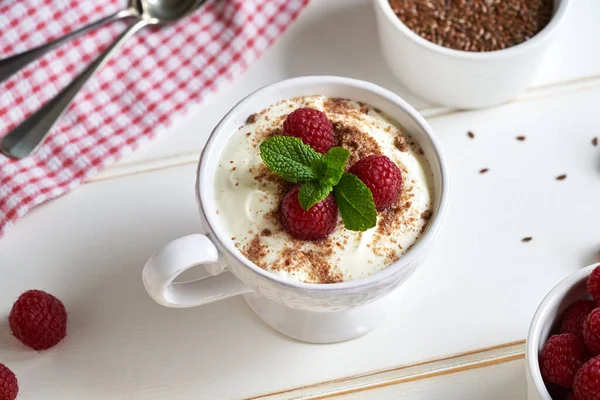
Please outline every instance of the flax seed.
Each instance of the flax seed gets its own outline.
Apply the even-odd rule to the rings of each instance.
[[[425,39],[442,46],[462,51],[480,52],[500,50],[517,45],[531,38],[543,29],[550,21],[553,11],[553,0],[460,0],[444,1],[422,0],[389,0],[392,9],[397,16],[406,26]]]

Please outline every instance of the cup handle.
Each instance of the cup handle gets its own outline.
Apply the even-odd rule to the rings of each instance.
[[[198,234],[192,234],[175,240],[169,243],[149,259],[144,266],[142,274],[144,286],[152,299],[163,306],[177,308],[183,308],[203,305],[252,291],[230,272],[216,267],[219,259],[217,248],[206,235]],[[172,282],[186,270],[203,264],[214,276],[189,282]]]

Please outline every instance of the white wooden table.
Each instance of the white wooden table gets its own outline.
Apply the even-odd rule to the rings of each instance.
[[[564,276],[596,260],[600,247],[600,147],[591,146],[592,137],[600,135],[600,1],[575,0],[568,24],[533,87],[514,102],[491,110],[460,112],[427,104],[402,90],[384,64],[379,51],[373,10],[369,0],[314,0],[290,29],[252,69],[186,116],[156,140],[74,192],[41,207],[19,221],[0,242],[0,315],[7,316],[13,301],[23,291],[33,288],[45,289],[65,301],[70,317],[67,340],[44,354],[27,350],[9,335],[5,322],[0,322],[0,360],[16,372],[21,384],[21,399],[236,399],[254,397],[269,399],[306,398],[391,399],[525,399],[523,343],[532,313],[546,292]],[[224,113],[243,96],[266,83],[306,74],[334,74],[370,80],[399,93],[422,111],[439,135],[446,150],[451,170],[451,208],[435,250],[424,266],[400,289],[401,305],[379,330],[355,341],[332,345],[308,345],[283,337],[262,324],[238,297],[200,308],[176,310],[159,307],[146,295],[139,277],[146,258],[172,238],[202,230],[196,211],[193,188],[196,159],[210,131]],[[466,137],[468,129],[476,134],[474,141]],[[520,241],[525,235],[534,237],[528,244]],[[569,176],[563,181],[554,180],[561,173]],[[479,175],[480,168],[490,168],[488,174]],[[514,138],[522,134],[528,138],[522,142]]]

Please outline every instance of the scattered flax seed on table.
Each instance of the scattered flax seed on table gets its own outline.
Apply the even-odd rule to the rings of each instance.
[[[526,137],[524,136],[517,136],[516,139],[520,141],[525,141],[526,139]]]
[[[514,46],[526,41],[542,30],[550,21],[553,11],[553,0],[452,0],[448,1],[432,0],[389,0],[392,9],[399,19],[410,29],[425,39],[436,44],[452,49],[475,52],[481,52],[499,50]]]
[[[473,139],[475,138],[475,134],[471,131],[468,131],[467,134],[469,138]]]
[[[484,168],[479,171],[481,173],[479,174],[484,174],[488,172],[489,170],[488,168]]]
[[[598,146],[598,141],[599,143],[598,137],[594,137],[592,140],[593,147],[594,146]]]
[[[525,237],[520,241],[525,242],[529,242],[534,238],[530,237]]]
[[[557,180],[561,181],[567,178],[567,175],[565,174],[561,175],[560,175],[556,177],[556,181]]]

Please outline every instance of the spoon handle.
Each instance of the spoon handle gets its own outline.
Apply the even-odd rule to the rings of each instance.
[[[125,29],[101,55],[57,95],[6,135],[0,143],[0,152],[13,159],[21,159],[34,152],[48,134],[55,123],[67,109],[74,98],[87,81],[108,59],[118,49],[132,36],[139,30],[150,23],[146,20],[140,20]]]
[[[0,83],[6,80],[14,74],[33,61],[39,58],[48,52],[62,44],[83,34],[104,25],[123,18],[131,17],[137,15],[134,9],[126,9],[110,15],[70,33],[64,36],[40,46],[4,59],[0,60]]]

